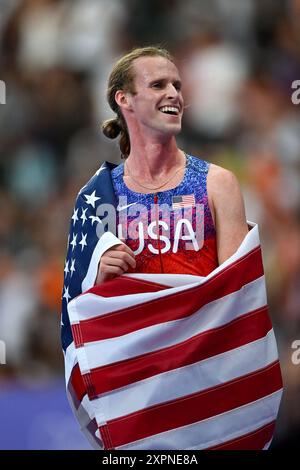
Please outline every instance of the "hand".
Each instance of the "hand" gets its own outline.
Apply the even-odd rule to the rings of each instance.
[[[123,244],[118,244],[107,250],[106,250],[102,256],[99,264],[97,277],[95,285],[98,285],[106,281],[114,278],[121,275],[125,272],[128,271],[129,267],[135,268],[136,266],[135,256],[133,252],[127,245]]]

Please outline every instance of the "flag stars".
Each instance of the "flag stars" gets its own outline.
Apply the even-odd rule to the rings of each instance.
[[[81,235],[82,237],[80,242],[78,243],[82,246],[81,251],[83,251],[84,247],[87,246],[86,240],[87,234],[83,234],[83,232]]]
[[[81,214],[80,218],[82,221],[82,227],[87,219],[86,214],[86,210],[87,212],[88,208],[84,209],[82,207],[82,216]]]
[[[73,238],[70,244],[72,247],[72,252],[77,245],[77,241],[76,243],[77,238],[77,234],[73,234]]]
[[[66,275],[67,276],[69,272],[69,261],[66,261],[64,271]]]
[[[71,261],[71,266],[70,268],[71,278],[73,274],[76,270],[75,269],[75,259],[72,258]]]
[[[95,204],[97,200],[101,199],[101,198],[96,196],[96,191],[94,190],[92,194],[88,195],[89,194],[85,194],[84,196],[86,199],[86,203],[91,205],[94,209],[95,208]]]
[[[71,300],[71,297],[69,293],[69,287],[64,286],[64,292],[63,297],[64,299],[65,297],[67,304],[70,298]]]
[[[74,210],[71,220],[72,218],[73,222],[73,227],[76,223],[77,220],[78,222],[78,214],[77,216],[78,212],[78,209],[75,210],[75,207]]]

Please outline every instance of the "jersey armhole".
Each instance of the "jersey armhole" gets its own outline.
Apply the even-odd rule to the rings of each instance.
[[[212,221],[213,226],[216,231],[216,214],[215,209],[212,198],[209,193],[208,184],[208,178],[211,171],[211,165],[213,165],[209,162],[205,162],[207,163],[206,180],[206,188],[205,188],[207,196],[207,203],[209,211]]]

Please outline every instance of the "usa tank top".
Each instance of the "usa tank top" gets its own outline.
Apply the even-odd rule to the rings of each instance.
[[[135,253],[136,265],[135,269],[130,268],[128,272],[167,273],[173,273],[192,274],[205,276],[218,266],[216,242],[216,233],[210,209],[208,204],[207,187],[207,178],[209,163],[191,155],[187,155],[187,162],[183,179],[179,185],[172,189],[149,194],[134,192],[127,187],[123,179],[124,173],[124,162],[112,170],[112,180],[118,203],[116,214],[117,234]]]

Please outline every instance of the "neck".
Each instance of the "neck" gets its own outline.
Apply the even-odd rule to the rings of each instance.
[[[178,149],[175,138],[173,137],[168,141],[163,143],[152,140],[143,143],[140,139],[138,142],[131,141],[131,150],[127,160],[127,164],[130,168],[133,174],[145,181],[157,180],[167,174],[174,169],[174,167],[182,165],[184,162],[184,153]]]

